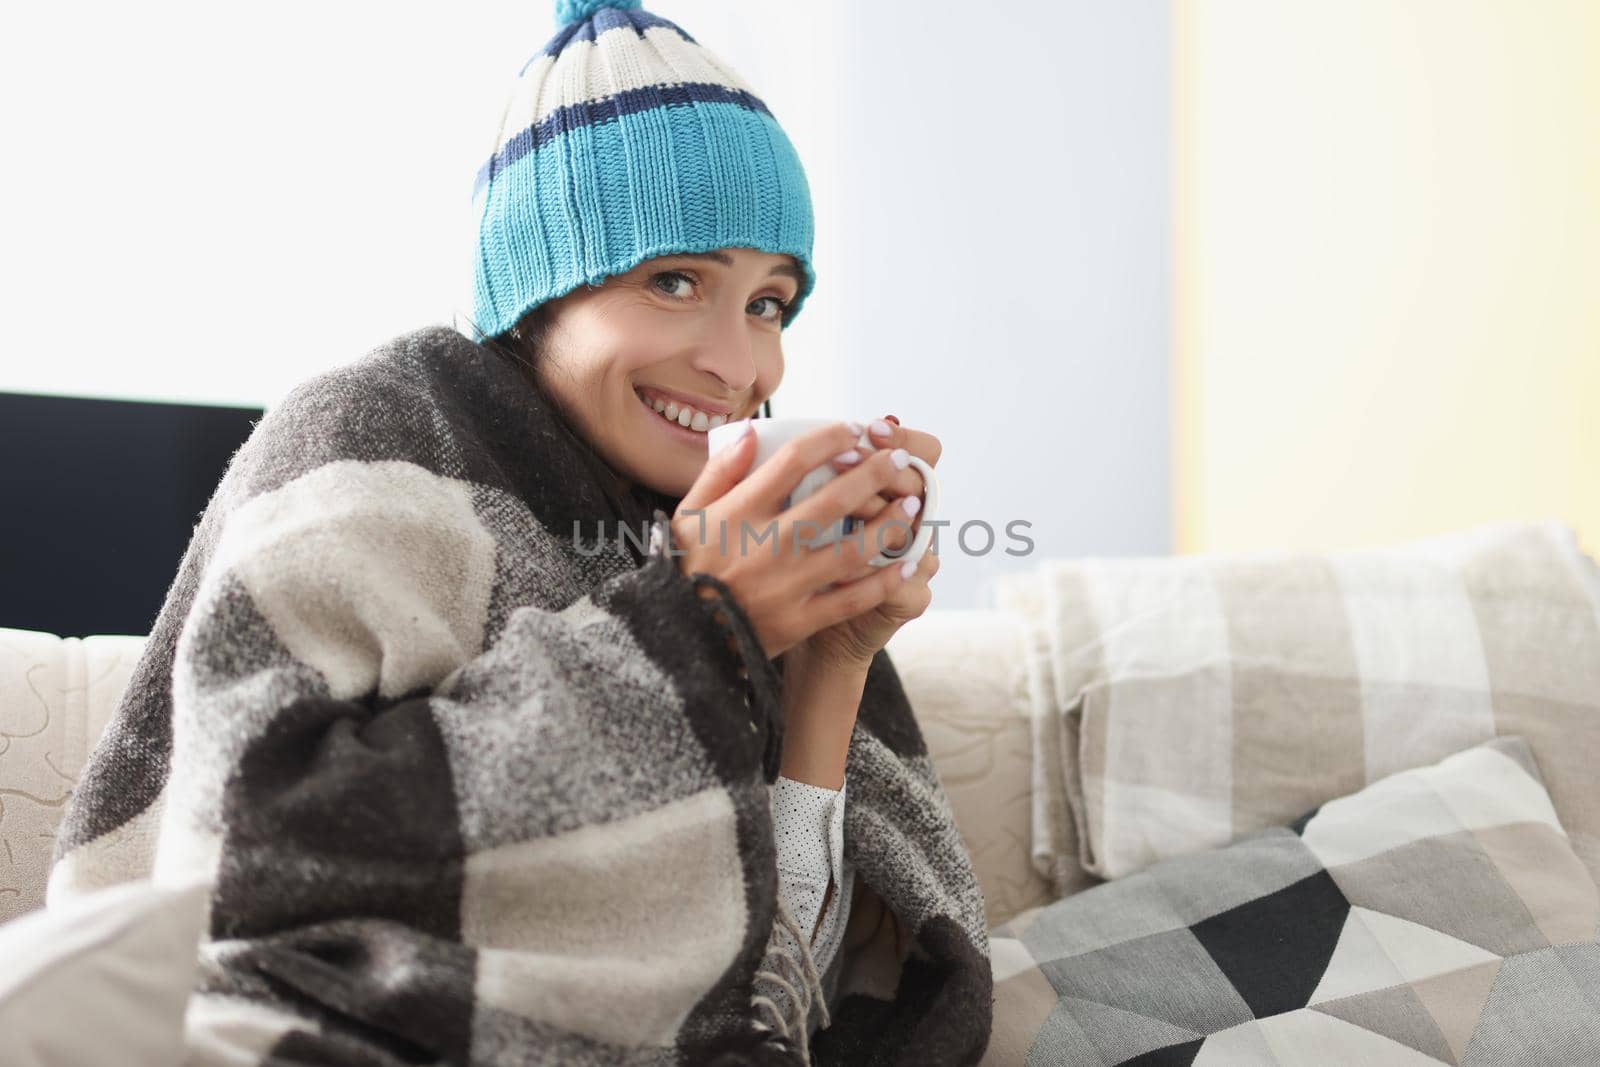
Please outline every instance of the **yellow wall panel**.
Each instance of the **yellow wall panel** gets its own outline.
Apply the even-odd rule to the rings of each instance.
[[[1176,552],[1352,547],[1410,539],[1493,519],[1557,517],[1573,526],[1586,550],[1600,556],[1600,116],[1600,3],[1595,0],[1175,0],[1175,189],[1174,543]]]

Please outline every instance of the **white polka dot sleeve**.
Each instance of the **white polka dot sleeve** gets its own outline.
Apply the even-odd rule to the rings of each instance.
[[[780,890],[789,909],[803,931],[815,930],[811,950],[818,973],[825,971],[840,944],[847,921],[854,872],[843,860],[843,823],[848,779],[837,791],[779,776],[772,789],[771,800],[777,849]]]

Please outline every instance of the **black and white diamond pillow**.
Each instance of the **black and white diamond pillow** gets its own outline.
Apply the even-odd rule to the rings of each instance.
[[[1260,831],[1213,852],[1171,858],[1132,875],[1023,913],[991,932],[996,1018],[984,1064],[1180,1064],[1187,1065],[1600,1063],[1600,892],[1563,832],[1525,741],[1503,736],[1423,768],[1395,774],[1309,813],[1290,826]]]

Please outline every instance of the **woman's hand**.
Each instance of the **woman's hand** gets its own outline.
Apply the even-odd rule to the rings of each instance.
[[[903,624],[923,614],[932,600],[929,582],[938,569],[939,560],[931,542],[910,579],[897,585],[881,602],[861,614],[836,623],[809,636],[785,663],[786,679],[791,666],[807,673],[818,670],[864,671],[878,651],[882,649]],[[878,496],[865,501],[851,514],[862,521],[887,523],[886,513],[899,524],[888,524],[883,547],[898,550],[909,544],[918,528],[914,517],[906,515],[896,501],[907,500],[919,502],[923,489],[921,475],[909,467],[899,472]],[[935,466],[943,449],[938,439],[931,434],[898,426],[898,420],[878,420],[869,426],[869,435],[875,446],[873,452],[902,448]],[[832,462],[835,470],[847,470],[854,463],[837,459]],[[899,568],[902,564],[892,563],[882,569]],[[868,538],[869,548],[877,544]]]
[[[930,544],[909,579],[902,582],[875,607],[819,631],[799,644],[805,648],[804,659],[817,669],[864,670],[904,623],[922,615],[931,603],[932,595],[929,583],[939,566],[938,556]],[[901,563],[889,564],[898,570]]]
[[[929,546],[911,579],[903,582],[877,607],[834,625],[795,645],[783,654],[783,696],[786,721],[780,773],[795,780],[835,790],[843,787],[851,739],[872,659],[904,622],[921,615],[932,598],[927,582],[938,569],[938,556]]]
[[[848,469],[785,510],[784,503],[807,474],[853,449],[862,430],[841,422],[794,437],[752,472],[755,434],[747,433],[712,456],[670,520],[680,572],[711,574],[727,587],[744,612],[769,660],[821,630],[876,609],[907,580],[898,566],[871,567],[879,545],[893,549],[906,543],[906,512],[883,503],[910,470],[900,463],[909,457],[895,448],[874,449],[845,465]],[[807,542],[850,514],[872,516],[860,532],[821,547]],[[860,631],[869,639],[876,627]],[[747,525],[753,539],[743,537]]]

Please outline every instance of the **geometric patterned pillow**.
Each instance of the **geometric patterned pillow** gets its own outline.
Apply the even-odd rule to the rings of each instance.
[[[1600,890],[1567,841],[1525,741],[1507,735],[1450,756],[1436,764],[1392,775],[1312,811],[1288,827],[1261,830],[1215,851],[1166,859],[1132,875],[1024,912],[990,932],[995,991],[993,1031],[983,1064],[1409,1064],[1600,1063]]]

